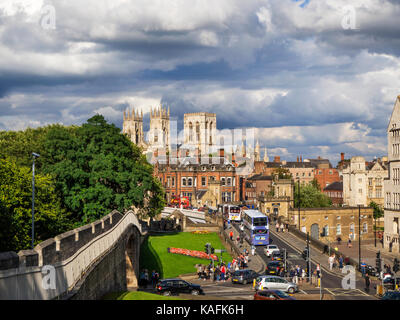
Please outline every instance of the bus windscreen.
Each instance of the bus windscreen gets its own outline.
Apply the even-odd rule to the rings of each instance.
[[[266,226],[267,224],[267,218],[253,218],[253,226]]]

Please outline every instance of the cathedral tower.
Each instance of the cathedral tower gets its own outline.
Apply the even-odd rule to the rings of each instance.
[[[136,110],[132,110],[132,112],[128,111],[127,113],[126,109],[123,114],[123,133],[127,134],[130,140],[134,143],[140,146],[144,145],[143,126],[143,114],[142,110],[140,113]]]

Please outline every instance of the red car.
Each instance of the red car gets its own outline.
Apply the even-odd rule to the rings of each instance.
[[[260,291],[257,291],[254,296],[254,300],[296,300],[296,299],[282,291],[278,290],[264,290]]]

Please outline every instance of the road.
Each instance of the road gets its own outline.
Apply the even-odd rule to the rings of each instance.
[[[375,296],[366,294],[364,289],[365,287],[365,280],[357,275],[355,289],[342,289],[342,280],[345,274],[341,277],[329,272],[322,270],[321,286],[321,290],[334,296],[336,300],[376,300]],[[288,267],[298,265],[304,268],[306,267],[306,262],[302,257],[300,252],[289,244],[284,242],[270,232],[271,243],[277,245],[281,250],[286,248],[288,255]],[[264,246],[256,246],[256,252],[267,264],[271,260],[265,255],[263,250]],[[320,292],[320,288],[310,289],[302,289],[303,293],[312,294],[316,294]],[[374,294],[375,291],[371,283],[370,289],[370,293]],[[311,269],[312,271],[316,269],[315,263],[312,263]],[[238,224],[234,227],[238,229]],[[312,256],[312,249],[311,251],[311,258]]]

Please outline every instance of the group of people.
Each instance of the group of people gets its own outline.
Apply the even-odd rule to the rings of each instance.
[[[277,232],[279,232],[279,229],[282,233],[285,232],[285,228],[287,232],[288,230],[288,224],[279,223],[279,221],[277,221],[275,225],[276,231]]]
[[[232,274],[236,271],[247,268],[249,260],[249,251],[246,249],[244,249],[243,252],[226,265],[224,262],[216,265],[211,262],[209,265],[203,265],[201,264],[197,265],[197,273],[199,279],[217,281],[226,281],[229,277]]]
[[[158,272],[154,270],[152,272],[150,276],[149,273],[147,269],[144,269],[140,272],[139,277],[139,286],[146,287],[150,284],[153,288],[156,285],[159,280],[160,276]]]
[[[289,272],[289,276],[292,282],[298,284],[298,283],[302,283],[307,277],[307,274],[305,269],[298,265],[297,265],[294,267],[292,266]]]
[[[221,281],[225,282],[228,279],[229,275],[229,271],[227,267],[224,263],[222,263],[218,265],[213,265],[211,262],[210,264],[206,266],[201,264],[197,265],[197,271],[198,277],[199,279],[203,279],[205,281],[208,279],[215,281]]]
[[[341,254],[338,259],[336,256],[336,254],[332,253],[334,254],[330,255],[328,259],[329,265],[330,270],[332,270],[338,266],[339,270],[341,271],[343,268],[344,264],[347,264],[347,260],[346,262],[345,259]]]

